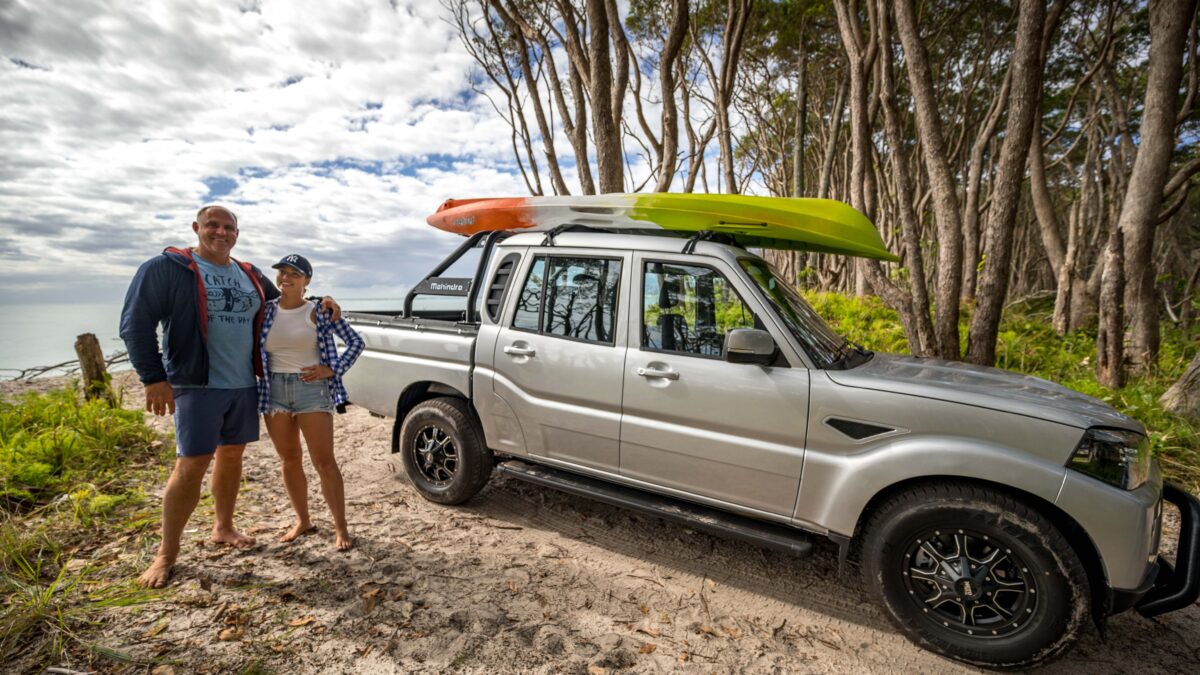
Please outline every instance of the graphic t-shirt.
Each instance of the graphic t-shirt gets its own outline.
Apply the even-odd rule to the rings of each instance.
[[[256,386],[252,357],[254,339],[254,319],[261,305],[261,300],[255,287],[245,272],[234,262],[224,266],[214,264],[195,253],[194,258],[199,268],[207,294],[209,375],[208,384],[209,388],[232,389]]]

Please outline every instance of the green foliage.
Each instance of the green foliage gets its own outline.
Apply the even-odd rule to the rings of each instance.
[[[119,409],[102,400],[81,401],[74,387],[41,394],[35,392],[15,401],[0,401],[0,509],[11,512],[43,506],[60,496],[86,489],[87,499],[72,497],[72,505],[83,514],[98,510],[102,511],[121,500],[119,485],[124,482],[130,463],[155,458],[155,433],[143,424],[141,411]]]
[[[75,386],[0,402],[0,528],[0,662],[30,664],[59,662],[65,651],[82,649],[113,660],[130,661],[129,655],[89,642],[86,636],[97,627],[100,615],[106,608],[139,604],[154,596],[129,582],[103,584],[99,567],[69,559],[86,535],[108,538],[115,528],[127,531],[158,521],[158,512],[127,515],[129,507],[145,501],[141,486],[148,472],[158,472],[161,445],[154,431],[144,425],[142,411],[120,409],[103,400],[82,401]]]
[[[887,307],[880,298],[872,296],[859,298],[830,292],[813,292],[807,291],[802,294],[814,308],[839,334],[855,343],[876,351],[895,353],[909,353],[908,344],[896,312]]]
[[[1052,329],[1052,299],[1043,298],[1015,304],[1007,309],[1002,319],[996,351],[997,367],[1043,378],[1099,399],[1147,426],[1152,445],[1167,477],[1188,485],[1194,490],[1200,487],[1200,429],[1163,409],[1157,400],[1181,375],[1198,347],[1179,331],[1164,329],[1158,371],[1146,377],[1134,378],[1122,389],[1115,391],[1102,386],[1095,379],[1095,331],[1079,331],[1060,337]],[[897,314],[876,297],[861,298],[831,293],[806,292],[805,297],[836,331],[853,341],[877,352],[910,353]]]

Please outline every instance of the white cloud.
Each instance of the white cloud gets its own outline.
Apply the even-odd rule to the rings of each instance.
[[[167,245],[191,244],[190,219],[215,184],[240,215],[243,234],[235,254],[263,265],[296,250],[312,257],[326,290],[349,296],[391,294],[420,277],[456,240],[427,228],[422,219],[447,197],[524,193],[524,184],[513,172],[508,129],[487,103],[471,93],[468,78],[472,63],[443,17],[441,3],[417,0],[393,5],[383,0],[344,2],[222,2],[211,0],[126,3],[82,2],[50,3],[19,0],[0,4],[0,147],[0,288],[6,301],[118,301],[136,265]]]

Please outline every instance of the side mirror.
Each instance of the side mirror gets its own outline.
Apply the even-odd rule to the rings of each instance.
[[[776,344],[770,334],[764,330],[744,328],[730,330],[726,335],[723,348],[723,359],[731,363],[762,365],[769,365],[774,362],[777,350]]]

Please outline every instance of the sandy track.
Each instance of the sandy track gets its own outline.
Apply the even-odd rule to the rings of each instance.
[[[254,663],[272,671],[314,673],[389,672],[758,672],[964,672],[972,670],[917,648],[902,637],[867,599],[855,568],[839,575],[835,547],[823,545],[806,560],[697,532],[675,524],[498,476],[466,506],[446,507],[424,501],[398,472],[398,457],[388,454],[391,423],[354,408],[336,420],[337,449],[346,479],[350,521],[357,548],[343,555],[332,550],[332,529],[312,471],[309,495],[320,532],[286,545],[274,541],[291,521],[272,446],[266,439],[248,449],[237,523],[260,538],[258,547],[244,552],[215,547],[204,541],[212,510],[205,502],[191,525],[171,594],[138,609],[111,610],[100,644],[174,665],[176,672],[239,671]],[[1128,613],[1109,620],[1106,642],[1092,629],[1053,672],[1193,672],[1200,659],[1200,606],[1150,620]],[[149,550],[116,541],[91,553],[95,561],[111,561],[110,574],[132,574],[148,561]],[[135,386],[128,404],[140,404]]]

